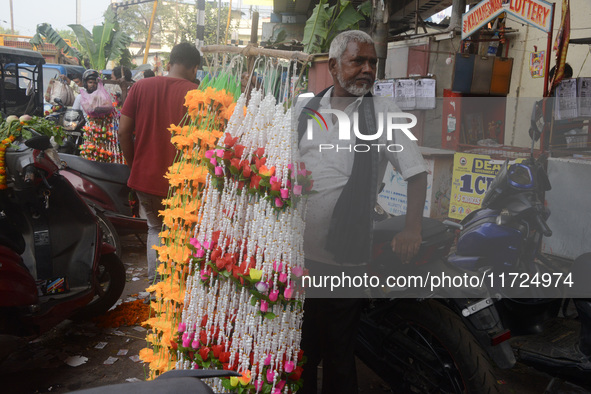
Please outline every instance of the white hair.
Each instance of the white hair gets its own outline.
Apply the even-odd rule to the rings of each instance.
[[[370,35],[362,31],[358,30],[350,30],[341,33],[335,37],[331,43],[329,51],[329,59],[334,58],[340,65],[341,58],[347,47],[350,42],[354,42],[370,44],[374,45],[374,42]]]

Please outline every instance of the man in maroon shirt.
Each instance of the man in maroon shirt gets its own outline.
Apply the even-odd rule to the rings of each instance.
[[[128,186],[137,192],[141,207],[147,217],[148,227],[147,257],[148,263],[148,279],[154,281],[157,264],[157,256],[153,246],[161,244],[158,235],[162,227],[162,219],[157,211],[164,209],[161,201],[168,194],[168,183],[164,175],[173,162],[176,151],[171,142],[171,134],[168,129],[171,124],[179,124],[185,114],[184,99],[187,92],[199,87],[194,82],[201,57],[196,47],[188,43],[180,43],[171,50],[167,76],[142,79],[133,85],[122,108],[118,135],[122,152],[131,170]]]

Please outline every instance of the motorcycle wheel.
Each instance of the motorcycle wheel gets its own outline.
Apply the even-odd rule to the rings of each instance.
[[[403,382],[403,392],[422,393],[474,393],[491,394],[500,392],[494,376],[492,367],[486,356],[485,352],[464,324],[460,317],[440,303],[434,300],[417,301],[411,300],[397,302],[394,308],[384,318],[384,324],[404,334],[412,343],[413,351],[408,351],[408,343],[402,347],[396,340],[385,343],[386,351],[401,362]],[[402,382],[396,381],[395,387],[400,387]]]
[[[97,210],[95,212],[98,222],[100,228],[102,233],[102,241],[114,247],[115,249],[115,253],[119,258],[122,254],[122,248],[119,236],[116,230],[113,225],[103,213]]]
[[[82,309],[75,314],[73,318],[76,320],[85,320],[106,313],[117,301],[121,295],[124,289],[126,281],[126,275],[125,268],[119,257],[112,253],[101,256],[98,269],[95,277],[97,283],[96,294],[93,300]]]

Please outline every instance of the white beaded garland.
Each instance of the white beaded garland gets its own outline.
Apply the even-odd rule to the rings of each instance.
[[[188,276],[184,308],[181,317],[189,333],[194,333],[196,341],[200,339],[201,330],[205,329],[207,345],[223,344],[232,365],[237,355],[236,371],[252,370],[252,380],[267,381],[261,369],[253,370],[254,365],[264,366],[268,362],[273,375],[272,386],[276,385],[284,368],[283,360],[297,362],[303,313],[300,307],[285,307],[279,303],[267,307],[276,317],[272,320],[261,315],[261,301],[251,303],[251,293],[233,281],[210,277],[207,285],[202,282],[201,269],[197,267]],[[267,282],[269,292],[281,289],[280,279],[291,284],[293,268],[303,269],[303,239],[305,204],[303,200],[286,210],[276,211],[274,199],[254,197],[244,190],[238,195],[238,184],[227,179],[221,191],[212,185],[212,176],[208,175],[201,205],[198,214],[200,221],[193,236],[206,248],[205,260],[209,261],[214,250],[212,243],[214,233],[219,231],[218,246],[225,253],[236,253],[236,266],[250,263],[253,257],[256,269],[263,271],[260,282]],[[252,90],[245,116],[242,109],[247,99],[242,95],[219,143],[228,135],[239,138],[239,144],[246,146],[241,159],[249,158],[261,147],[265,148],[266,168],[275,167],[275,176],[282,189],[290,189],[295,185],[298,157],[297,142],[291,130],[291,110],[285,111],[283,104],[278,104],[272,95],[263,96],[261,90]],[[180,353],[176,367],[180,369],[194,368],[196,364]],[[218,392],[225,392],[220,379],[207,379],[208,383]],[[295,292],[292,298],[302,304],[304,299],[302,292]],[[206,314],[205,327],[199,327]],[[230,171],[220,162],[224,172]],[[289,168],[294,174],[289,180]]]

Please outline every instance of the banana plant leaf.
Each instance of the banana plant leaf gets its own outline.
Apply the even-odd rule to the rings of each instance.
[[[328,43],[332,42],[332,39],[341,32],[347,30],[353,30],[358,29],[358,23],[366,18],[358,12],[353,6],[350,1],[341,1],[341,7],[338,14],[334,19],[334,22],[331,27],[327,39]]]
[[[105,69],[108,61],[121,55],[125,49],[131,42],[131,37],[120,31],[114,12],[109,8],[105,14],[104,24],[93,27],[93,32],[91,33],[82,26],[73,24],[69,26],[75,33],[79,42],[86,50],[89,55],[91,67],[98,70]]]
[[[364,20],[371,12],[371,2],[367,1],[361,4],[357,10],[355,8],[349,0],[340,0],[334,5],[329,7],[328,0],[321,0],[314,9],[312,15],[305,24],[303,43],[305,52],[311,54],[328,52],[328,50],[333,38],[341,32],[347,30],[358,29],[360,21]]]
[[[320,2],[316,5],[310,18],[305,25],[303,41],[304,47],[304,52],[309,53],[318,53],[322,51],[322,41],[327,39],[328,33],[328,25],[331,19],[332,14],[329,14],[327,0],[320,0]]]
[[[36,34],[30,39],[29,43],[35,47],[42,47],[45,42],[53,44],[59,49],[63,50],[64,54],[77,57],[80,60],[82,60],[82,54],[74,48],[70,47],[62,38],[52,27],[49,23],[43,23],[38,25],[37,24]],[[43,37],[46,37],[44,42]]]

